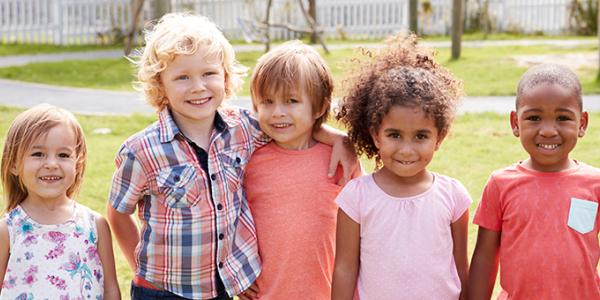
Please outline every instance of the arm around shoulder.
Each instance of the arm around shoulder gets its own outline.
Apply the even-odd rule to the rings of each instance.
[[[121,299],[121,296],[116,273],[115,262],[112,244],[112,239],[110,229],[107,220],[99,214],[96,218],[96,224],[98,235],[98,252],[102,265],[104,276],[104,299],[110,300]]]
[[[343,177],[338,184],[343,185],[351,179],[361,175],[362,173],[358,158],[346,134],[342,131],[336,129],[325,124],[323,124],[313,135],[314,139],[324,144],[331,145],[332,147],[332,153],[328,173],[328,177],[334,177],[338,164],[341,164],[343,171]]]
[[[7,267],[8,261],[10,254],[10,239],[8,231],[8,228],[5,217],[0,220],[0,291],[1,291]]]
[[[477,300],[482,299],[490,299],[492,294],[497,275],[499,260],[499,251],[501,232],[487,229],[480,226],[479,228],[477,241],[472,260],[469,275],[468,298]]]

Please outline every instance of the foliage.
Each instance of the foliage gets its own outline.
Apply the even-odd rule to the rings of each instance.
[[[598,13],[598,0],[572,0],[569,6],[570,27],[576,34],[587,35],[595,35],[597,31]]]

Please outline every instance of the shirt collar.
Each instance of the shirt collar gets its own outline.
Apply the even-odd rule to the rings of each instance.
[[[170,142],[179,134],[183,135],[183,134],[175,122],[170,110],[167,108],[163,108],[159,113],[159,138],[161,143],[166,143]],[[221,132],[225,131],[228,127],[234,125],[230,122],[226,122],[217,109],[214,120],[214,127],[217,132]]]

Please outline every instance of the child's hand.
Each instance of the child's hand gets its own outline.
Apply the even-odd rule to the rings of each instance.
[[[351,144],[346,136],[338,138],[336,138],[333,143],[332,148],[332,154],[328,171],[328,177],[334,177],[338,164],[341,164],[343,172],[342,178],[338,181],[338,185],[344,185],[351,179],[360,176],[362,172],[358,158]]]
[[[257,283],[253,283],[249,288],[241,293],[242,294],[237,295],[239,299],[244,300],[248,300],[257,299],[258,297],[259,290],[257,285],[255,284]]]

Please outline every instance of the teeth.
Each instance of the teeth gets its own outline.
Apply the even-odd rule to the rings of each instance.
[[[405,165],[409,165],[413,163],[412,161],[398,161],[400,164]]]
[[[272,124],[273,127],[278,128],[285,128],[291,126],[290,124],[286,123],[280,123],[276,124]]]
[[[537,144],[538,147],[549,150],[552,150],[558,147],[560,145],[556,144]]]
[[[54,176],[44,176],[40,177],[41,180],[45,180],[49,181],[60,180],[61,178],[62,177]]]
[[[207,102],[212,98],[208,97],[206,98],[204,98],[196,100],[188,100],[188,102],[192,104],[197,105],[203,104]]]

